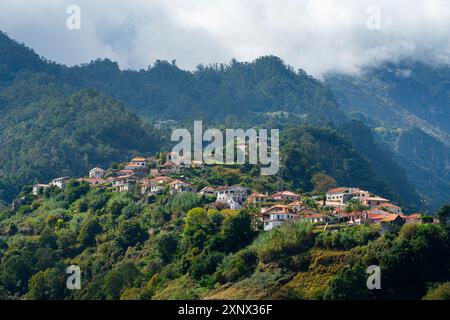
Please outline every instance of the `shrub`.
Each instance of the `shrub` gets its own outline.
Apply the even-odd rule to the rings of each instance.
[[[227,256],[219,267],[216,273],[216,280],[222,283],[231,282],[235,282],[252,274],[253,273],[257,263],[257,258],[254,252],[249,249],[244,249],[234,254]]]
[[[301,253],[307,251],[314,244],[313,225],[302,221],[299,221],[270,231],[262,234],[255,240],[251,247],[256,253],[259,259],[264,262],[275,261],[286,256]]]

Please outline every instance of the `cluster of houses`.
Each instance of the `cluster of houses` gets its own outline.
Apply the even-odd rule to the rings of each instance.
[[[165,164],[156,167],[156,169],[150,169],[149,163],[155,161],[155,158],[136,157],[119,169],[107,171],[97,167],[89,171],[88,177],[78,179],[78,181],[85,181],[93,187],[108,187],[117,192],[140,192],[143,197],[148,197],[163,194],[197,193],[202,196],[213,197],[215,206],[237,210],[250,206],[256,207],[259,212],[259,219],[263,225],[264,230],[269,230],[297,220],[306,220],[314,223],[329,224],[345,222],[350,225],[367,224],[380,224],[384,230],[390,230],[406,223],[420,223],[422,218],[419,214],[405,215],[400,207],[393,204],[387,199],[372,195],[369,191],[348,187],[335,188],[328,191],[324,198],[316,201],[316,209],[304,203],[300,195],[288,190],[278,192],[273,194],[254,192],[240,185],[212,187],[208,186],[198,191],[196,186],[190,182],[179,178],[169,177],[175,175],[186,169],[186,165],[175,165],[168,154]],[[33,186],[33,195],[38,196],[45,189],[53,186],[63,189],[71,178],[67,177],[61,177],[52,180],[49,184],[37,184]],[[349,212],[347,207],[350,202],[355,200],[361,205],[361,209]]]

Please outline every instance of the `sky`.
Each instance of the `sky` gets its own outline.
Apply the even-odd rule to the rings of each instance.
[[[431,63],[450,63],[450,1],[442,0],[419,1],[415,0],[230,0],[72,0],[0,0],[0,30],[30,47],[47,59],[70,65],[86,63],[99,58],[108,58],[118,62],[122,69],[146,69],[158,59],[171,61],[176,60],[177,65],[183,69],[194,70],[198,64],[227,63],[233,58],[242,61],[251,61],[262,55],[276,55],[295,68],[300,68],[317,77],[329,71],[356,73],[363,68],[384,62],[410,58]],[[73,10],[73,6],[79,7],[80,16]]]

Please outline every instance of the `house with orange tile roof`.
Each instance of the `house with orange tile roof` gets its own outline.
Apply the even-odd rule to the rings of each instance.
[[[290,201],[288,202],[296,201],[300,199],[300,195],[299,195],[287,190],[279,192],[278,192],[272,195],[271,194],[271,199],[275,200],[276,201]]]
[[[76,180],[80,182],[86,182],[92,187],[102,185],[107,185],[111,183],[107,180],[102,178],[80,178]]]
[[[406,221],[401,215],[395,214],[389,214],[389,215],[380,220],[381,228],[381,232],[382,234],[388,232],[395,232],[399,230],[405,223]]]
[[[355,198],[361,200],[365,198],[370,196],[369,192],[358,188],[348,187],[341,187],[337,188],[331,189],[326,192],[326,204],[330,203],[330,206],[333,206],[332,203],[340,204],[344,204],[351,200]]]
[[[112,181],[112,187],[114,191],[121,192],[133,192],[135,188],[137,180],[136,179],[133,175],[125,175],[123,176],[115,177]]]
[[[186,193],[187,192],[196,193],[198,188],[189,182],[178,179],[168,183],[169,188],[169,192],[172,194]]]
[[[387,199],[380,197],[376,196],[374,197],[367,197],[363,199],[362,200],[363,204],[368,206],[371,207],[376,207],[381,205],[385,205],[389,203],[391,201]]]
[[[289,221],[298,217],[294,212],[290,206],[278,204],[266,209],[262,209],[261,214],[263,225],[264,231],[268,231],[274,228],[276,228],[288,222]]]
[[[254,192],[248,196],[247,201],[249,203],[257,204],[260,203],[265,202],[268,200],[268,196],[267,194],[263,194],[258,192]]]
[[[386,211],[387,211],[394,214],[402,214],[402,210],[400,207],[390,203],[384,203],[377,206],[375,207]]]
[[[147,169],[147,164],[148,166],[147,159],[143,157],[135,157],[130,161],[129,165],[133,166],[140,169]]]

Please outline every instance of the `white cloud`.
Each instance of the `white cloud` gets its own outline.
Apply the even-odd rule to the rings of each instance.
[[[382,0],[270,0],[167,0],[163,1],[143,0],[125,1],[113,0],[42,0],[38,1],[16,0],[0,2],[0,28],[19,41],[25,43],[47,58],[70,65],[88,62],[93,59],[107,57],[117,61],[124,68],[145,68],[157,59],[176,60],[178,65],[191,70],[199,63],[227,62],[232,58],[248,61],[262,55],[273,54],[279,56],[296,68],[301,68],[317,76],[331,70],[355,72],[365,65],[377,64],[382,61],[412,57],[431,62],[450,62],[450,2],[443,0],[398,0],[394,1]],[[66,9],[69,4],[80,5],[82,12],[82,30],[70,31],[65,27]],[[380,30],[369,30],[366,25],[368,17],[367,8],[374,5],[380,8],[381,20]]]

